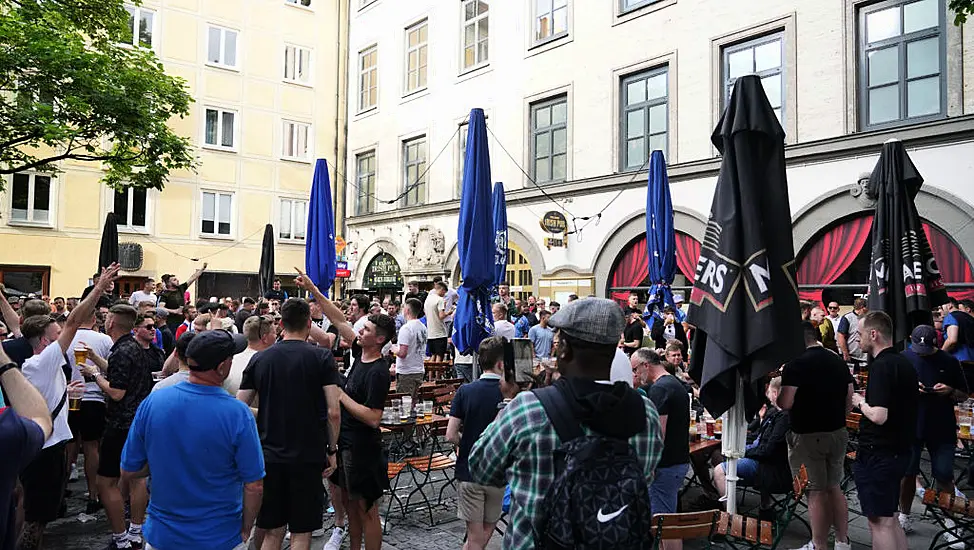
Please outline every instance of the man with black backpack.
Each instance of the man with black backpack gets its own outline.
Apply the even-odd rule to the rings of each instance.
[[[556,329],[557,348],[553,350],[562,378],[552,386],[519,394],[473,445],[468,462],[472,482],[484,485],[503,486],[509,481],[512,499],[510,524],[505,534],[504,547],[510,549],[556,548],[604,548],[610,546],[615,550],[650,548],[652,543],[649,487],[663,448],[659,417],[652,403],[623,382],[609,383],[610,368],[625,321],[618,305],[607,299],[590,298],[571,302],[550,318],[549,324]]]

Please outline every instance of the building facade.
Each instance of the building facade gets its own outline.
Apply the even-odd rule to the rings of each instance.
[[[974,115],[974,32],[955,26],[945,0],[841,0],[837,2],[669,0],[539,0],[531,2],[360,0],[352,9],[350,25],[346,235],[352,274],[347,287],[378,291],[370,280],[374,258],[394,258],[404,279],[446,276],[458,281],[456,238],[467,113],[476,106],[487,112],[492,177],[507,189],[509,236],[518,266],[508,271],[514,290],[559,300],[571,295],[625,296],[646,287],[645,208],[647,160],[652,149],[664,150],[668,163],[678,241],[679,287],[691,282],[721,162],[710,138],[734,82],[740,75],[758,73],[785,131],[791,211],[803,293],[849,303],[856,289],[842,285],[865,284],[864,247],[870,206],[861,191],[861,175],[870,172],[886,139],[902,139],[927,182],[917,200],[951,289],[962,292],[973,284],[969,259],[974,257]],[[564,214],[570,235],[547,235],[538,224],[548,211]]]
[[[146,0],[140,7],[130,6],[133,46],[153,48],[168,73],[185,79],[195,102],[188,117],[173,120],[171,126],[198,147],[199,170],[174,172],[163,191],[127,190],[118,193],[100,183],[101,171],[96,163],[61,163],[61,174],[26,173],[9,176],[0,199],[0,281],[13,290],[78,297],[97,267],[100,233],[108,211],[116,213],[122,250],[133,263],[118,282],[124,294],[139,287],[144,279],[171,272],[184,279],[205,262],[210,266],[196,287],[196,293],[205,296],[218,292],[237,297],[256,294],[261,241],[265,224],[273,223],[276,235],[276,264],[293,276],[291,265],[304,265],[304,234],[315,158],[325,158],[333,168],[345,156],[344,143],[348,0]],[[344,181],[332,170],[332,182]]]

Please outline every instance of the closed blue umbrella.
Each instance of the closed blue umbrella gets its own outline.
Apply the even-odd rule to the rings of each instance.
[[[307,221],[306,244],[306,273],[318,288],[327,296],[335,277],[336,268],[335,225],[327,163],[325,159],[317,159],[315,167]]]
[[[477,350],[481,341],[492,334],[493,328],[490,312],[490,292],[495,276],[494,264],[495,236],[493,224],[490,166],[484,110],[476,108],[470,112],[458,228],[458,252],[463,282],[458,291],[457,309],[454,319],[453,342],[460,354],[468,354]]]
[[[506,209],[506,198],[503,183],[498,182],[494,184],[492,205],[493,209],[493,227],[495,236],[494,245],[494,278],[493,282],[495,287],[505,282],[508,253],[508,231]]]
[[[670,286],[673,282],[676,268],[676,253],[674,218],[665,158],[661,150],[652,151],[649,170],[646,209],[646,236],[648,251],[648,265],[650,288],[646,314],[648,318],[657,310],[662,311],[665,303],[675,307],[673,295]]]

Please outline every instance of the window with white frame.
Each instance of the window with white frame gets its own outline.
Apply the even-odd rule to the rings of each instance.
[[[53,221],[54,189],[52,175],[32,172],[13,174],[9,193],[11,204],[10,221],[34,224],[51,225]]]
[[[284,49],[284,80],[290,82],[308,85],[311,83],[311,72],[312,68],[311,59],[311,49],[299,46],[287,44]]]
[[[127,45],[138,46],[148,48],[152,48],[154,44],[154,24],[156,15],[154,11],[143,7],[133,6],[124,6],[128,14],[128,24],[123,39],[123,43]]]
[[[666,66],[622,78],[621,90],[621,138],[622,150],[621,167],[622,171],[640,169],[645,164],[651,152],[657,149],[667,153],[668,103],[668,72]]]
[[[535,23],[534,36],[535,42],[542,42],[565,35],[568,31],[568,0],[534,0],[535,6]]]
[[[233,194],[228,192],[205,191],[201,192],[201,224],[200,231],[202,235],[217,236],[230,236],[232,228],[232,218]]]
[[[309,7],[311,6],[311,1],[313,0],[285,0],[286,3],[298,6]]]
[[[620,4],[620,13],[626,13],[637,9],[660,1],[661,0],[619,0]]]
[[[356,175],[357,185],[356,208],[356,215],[368,214],[374,212],[374,199],[376,176],[376,167],[375,150],[359,154],[356,158],[356,166],[357,170]]]
[[[467,146],[469,124],[464,122],[459,128],[458,149],[458,171],[455,191],[457,200],[462,197],[462,191],[463,175],[465,167],[465,161]]]
[[[310,159],[310,151],[309,140],[311,133],[311,128],[310,124],[299,122],[283,120],[283,138],[282,157],[286,159],[295,160],[306,161]]]
[[[147,190],[143,188],[130,188],[122,190],[113,190],[113,211],[120,229],[127,229],[139,231],[144,231],[147,226],[148,203]]]
[[[365,111],[377,105],[377,45],[373,45],[359,53],[359,111]]]
[[[784,48],[782,33],[774,33],[723,48],[722,107],[729,101],[734,85],[739,77],[754,74],[760,77],[766,95],[780,123],[784,124],[785,110],[785,83],[783,70]]]
[[[233,111],[212,107],[206,107],[205,113],[204,144],[207,146],[231,150],[235,149],[236,113]]]
[[[531,165],[534,178],[537,183],[545,183],[565,180],[567,176],[567,96],[561,96],[557,98],[536,103],[531,106],[531,141],[532,161]]]
[[[489,33],[488,0],[463,0],[462,8],[463,16],[463,41],[462,64],[464,70],[486,63],[488,59],[488,37]]]
[[[403,142],[403,161],[404,193],[403,206],[412,206],[424,204],[426,199],[427,142],[425,135]]]
[[[305,240],[306,229],[307,225],[308,201],[304,200],[281,198],[280,203],[279,232],[279,238],[286,240]]]
[[[234,30],[222,27],[210,25],[207,32],[207,63],[228,68],[238,68],[237,44],[238,32]]]
[[[427,84],[427,54],[428,28],[427,21],[425,20],[406,29],[406,74],[405,91],[408,93],[425,88]]]

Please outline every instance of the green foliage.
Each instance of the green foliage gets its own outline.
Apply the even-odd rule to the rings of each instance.
[[[66,160],[101,162],[105,170],[103,181],[115,189],[129,186],[162,189],[172,170],[195,167],[194,153],[188,139],[175,134],[166,124],[171,118],[187,116],[192,100],[182,79],[165,74],[163,66],[151,50],[120,44],[126,40],[131,45],[130,17],[121,0],[0,0],[0,175],[31,169],[56,172],[56,162]]]
[[[949,7],[955,14],[954,20],[954,24],[958,26],[962,25],[966,22],[968,15],[974,14],[974,0],[950,0]]]

